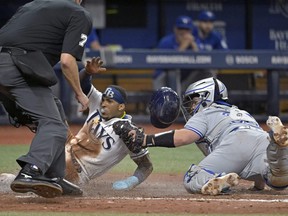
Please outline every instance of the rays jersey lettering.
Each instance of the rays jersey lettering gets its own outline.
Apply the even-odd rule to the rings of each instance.
[[[98,139],[99,140],[101,140],[101,144],[104,149],[107,150],[111,149],[112,145],[115,144],[115,139],[110,135],[113,129],[111,125],[106,126],[100,123],[98,119],[93,119],[92,126],[89,131],[90,135],[91,135]]]

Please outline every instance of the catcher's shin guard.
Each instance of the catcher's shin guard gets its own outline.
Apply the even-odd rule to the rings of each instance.
[[[285,189],[288,185],[288,148],[287,146],[283,147],[276,144],[273,138],[270,133],[271,140],[269,145],[267,149],[267,159],[269,166],[266,173],[264,174],[264,178],[266,181],[267,185],[274,189],[279,190]]]

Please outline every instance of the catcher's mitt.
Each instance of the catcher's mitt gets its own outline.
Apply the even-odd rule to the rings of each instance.
[[[126,145],[128,149],[132,152],[137,154],[138,153],[142,150],[142,144],[144,140],[144,136],[145,137],[143,129],[141,129],[137,127],[128,121],[118,121],[114,123],[113,122],[113,127],[114,131],[123,141]]]

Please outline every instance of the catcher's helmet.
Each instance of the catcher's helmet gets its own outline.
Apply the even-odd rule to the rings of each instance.
[[[180,110],[180,99],[178,95],[175,91],[168,87],[162,87],[153,93],[149,104],[150,116],[150,120],[152,125],[158,128],[165,128],[170,126],[177,118],[179,114]]]
[[[224,101],[228,99],[228,92],[226,87],[220,80],[210,77],[212,78],[209,78],[203,79],[191,84],[187,89],[184,94],[183,97],[182,111],[186,121],[192,116],[199,111],[200,111],[205,108],[210,106],[213,102],[221,100],[225,100]],[[198,100],[193,100],[196,96]]]

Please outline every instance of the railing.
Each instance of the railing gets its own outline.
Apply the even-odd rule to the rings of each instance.
[[[179,52],[172,50],[123,50],[125,51],[114,52],[110,51],[94,52],[93,51],[86,53],[86,57],[90,58],[94,56],[100,56],[106,64],[106,67],[111,68],[118,68],[135,69],[139,68],[146,69],[148,68],[153,69],[157,68],[170,70],[177,69],[267,69],[268,73],[267,78],[267,107],[267,115],[279,115],[279,103],[280,99],[279,78],[279,72],[288,70],[288,51],[256,50],[251,51],[243,50],[216,51],[208,52]],[[172,72],[173,73],[168,73],[169,86],[179,91],[179,78],[180,74]],[[286,97],[285,93],[280,97]],[[242,94],[238,92],[239,96]],[[247,96],[247,92],[242,92],[245,93]]]
[[[100,52],[94,51],[87,52],[85,56],[88,59],[95,56],[100,56],[104,62],[106,68],[121,69],[162,69],[171,70],[168,74],[169,86],[177,91],[179,88],[179,73],[174,73],[175,69],[191,69],[191,74],[194,69],[265,69],[268,71],[267,76],[267,93],[263,92],[243,91],[234,92],[236,97],[244,99],[251,99],[255,98],[255,100],[267,98],[267,115],[279,115],[279,106],[280,98],[287,98],[287,92],[280,92],[279,83],[279,74],[283,71],[288,71],[288,52],[261,50],[254,51],[240,50],[202,52],[179,52],[171,50],[125,50],[117,52],[113,52],[108,50],[104,50]],[[71,102],[69,99],[71,95],[71,89],[67,89],[67,83],[65,86],[62,81],[60,98],[66,111],[70,112]],[[61,71],[60,66],[56,65],[54,70]],[[263,120],[263,117],[257,118]]]

